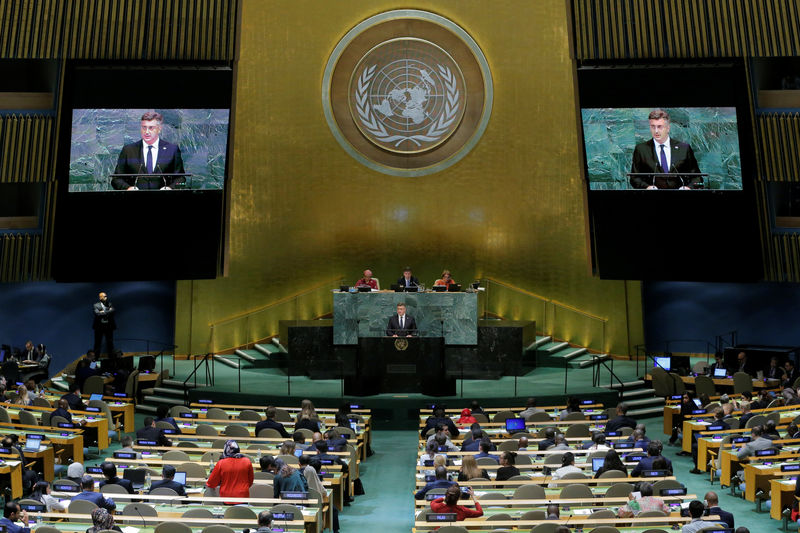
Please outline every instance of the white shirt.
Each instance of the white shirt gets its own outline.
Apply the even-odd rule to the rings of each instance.
[[[664,151],[666,158],[667,165],[668,169],[671,169],[671,154],[670,139],[668,136],[664,143],[659,143],[654,137],[653,140],[655,147],[656,159],[659,163],[660,167],[661,155],[661,144],[664,144]]]
[[[142,139],[143,151],[143,156],[142,160],[144,163],[145,170],[146,168],[149,173],[149,169],[147,169],[147,159],[148,147],[151,146],[153,147],[152,151],[153,169],[154,173],[156,170],[156,166],[158,162],[158,153],[160,138],[157,138],[155,142],[151,145],[149,145]]]

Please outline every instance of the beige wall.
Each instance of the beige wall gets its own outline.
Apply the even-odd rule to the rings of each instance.
[[[382,1],[283,1],[243,0],[235,116],[228,276],[217,280],[184,282],[178,284],[176,339],[181,351],[197,353],[208,349],[209,324],[264,305],[343,275],[352,283],[364,267],[371,267],[385,286],[398,277],[404,265],[412,265],[423,281],[430,283],[447,267],[458,282],[480,277],[490,277],[608,319],[605,349],[622,354],[643,340],[639,284],[599,280],[589,274],[583,187],[578,145],[573,65],[570,56],[567,4],[564,0],[454,1],[417,1],[411,4]],[[370,15],[396,8],[424,8],[449,18],[469,32],[484,51],[494,76],[494,113],[482,139],[468,156],[447,170],[422,178],[393,178],[362,167],[341,149],[327,127],[321,105],[321,79],[328,55],[345,32]],[[260,317],[260,331],[271,329],[278,319],[310,317],[327,305],[316,300],[311,308],[282,305]],[[576,343],[586,339],[585,321],[566,315],[564,329]],[[514,310],[512,318],[526,318],[526,303]],[[229,342],[247,342],[239,333]]]

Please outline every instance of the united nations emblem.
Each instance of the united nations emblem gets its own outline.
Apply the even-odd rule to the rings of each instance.
[[[477,44],[465,30],[446,18],[422,10],[394,10],[376,15],[362,22],[348,32],[336,46],[329,59],[323,76],[322,101],[326,119],[333,134],[344,150],[363,164],[377,171],[396,176],[422,176],[447,168],[465,156],[479,141],[491,115],[493,92],[492,80],[486,59]]]
[[[366,54],[357,66],[350,84],[350,100],[351,114],[358,128],[371,142],[387,150],[410,153],[430,150],[446,140],[459,126],[465,107],[466,94],[462,72],[453,59],[440,47],[425,40],[413,38],[400,38],[381,43]]]
[[[394,340],[394,345],[397,351],[404,351],[408,348],[409,344],[407,339],[405,338],[398,338]]]

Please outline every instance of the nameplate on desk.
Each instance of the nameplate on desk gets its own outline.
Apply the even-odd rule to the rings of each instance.
[[[70,433],[66,432],[60,432],[60,436],[63,437],[70,437],[71,435]]]
[[[635,443],[631,442],[615,442],[617,443],[613,443],[614,448],[617,449],[630,449],[634,448]]]
[[[103,472],[101,467],[93,466],[87,466],[85,469],[87,473],[102,474]]]
[[[322,479],[326,479],[335,477],[333,473],[324,472],[321,471],[318,476]]]
[[[642,470],[641,475],[643,477],[665,477],[670,475],[668,471],[664,470]]]
[[[86,407],[85,410],[87,412],[93,412],[98,413],[100,412],[100,408],[98,407]]]
[[[350,404],[350,409],[361,409],[362,407],[361,405],[357,404]]]
[[[777,455],[778,451],[779,450],[773,449],[766,449],[762,450],[756,450],[755,455],[760,457],[763,456],[772,456]]]
[[[113,395],[114,397],[123,398],[127,397],[125,393],[114,393]]]
[[[205,404],[212,404],[213,402],[213,400],[207,399],[198,399],[198,403]]]
[[[119,459],[136,459],[136,453],[134,452],[114,452],[112,457]]]
[[[595,403],[594,400],[590,399],[580,400],[580,405],[591,405]]]
[[[20,509],[30,512],[34,512],[41,513],[45,511],[45,505],[39,504],[20,503],[19,505]]]
[[[75,424],[67,422],[61,422],[57,424],[59,428],[64,428],[73,429],[75,426]]]
[[[732,439],[733,444],[734,443],[746,443],[751,441],[751,437],[747,436],[744,436],[740,437],[736,437]]]
[[[273,514],[273,520],[288,521],[293,521],[294,519],[294,512],[276,512],[274,513]]]
[[[691,411],[693,415],[706,414],[706,410],[704,409],[695,409]]]
[[[782,465],[781,466],[781,471],[784,472],[791,472],[800,471],[800,464],[784,464]]]
[[[427,459],[423,461],[423,466],[430,467],[434,466],[434,460],[432,459]],[[3,452],[6,453],[10,453],[8,452]]]
[[[726,429],[724,426],[720,425],[710,425],[707,427],[707,431],[720,431]]]
[[[682,395],[680,394],[676,395],[672,395],[668,398],[671,400],[680,400],[682,399]]]
[[[331,465],[333,464],[333,460],[327,459],[322,459],[321,461],[320,459],[320,464],[325,465]]]
[[[11,448],[4,447],[0,447],[0,453],[5,454],[10,454],[11,452]]]
[[[687,487],[682,487],[680,488],[665,488],[660,490],[660,496],[672,496],[687,495]]]
[[[428,513],[426,516],[426,522],[455,522],[457,517],[456,513]]]
[[[308,499],[308,493],[301,491],[280,491],[280,499],[299,500],[303,500]]]
[[[189,419],[198,418],[198,414],[194,413],[181,412],[179,415],[180,418],[184,418]]]
[[[163,429],[163,433],[169,435],[176,434],[178,433],[176,429]]]
[[[612,431],[610,432],[606,432],[606,436],[610,437],[614,437],[621,436],[621,431]]]
[[[637,461],[637,462],[645,458],[647,456],[644,454],[630,454],[626,456],[625,460],[628,462],[632,462]]]
[[[157,446],[157,442],[155,441],[139,439],[136,441],[138,445],[145,446]]]
[[[438,498],[444,497],[442,496],[444,495],[428,492],[425,495],[426,502],[427,501],[432,501]]]
[[[590,415],[588,419],[596,421],[604,420],[608,420],[608,416],[605,414],[597,414],[595,415]]]
[[[74,493],[80,492],[80,488],[69,484],[64,484],[54,483],[53,488],[55,491],[62,492],[76,492]]]

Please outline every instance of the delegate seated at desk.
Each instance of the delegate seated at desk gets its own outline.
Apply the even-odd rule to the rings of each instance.
[[[403,272],[403,275],[397,280],[397,285],[404,288],[417,287],[419,286],[419,280],[412,273],[411,267],[406,267]]]
[[[414,318],[406,314],[406,305],[400,302],[397,306],[397,313],[391,317],[390,317],[385,335],[394,337],[403,336],[411,337],[417,335],[417,327]]]
[[[442,277],[434,282],[434,286],[445,286],[454,285],[455,281],[452,279],[451,274],[449,270],[443,270]]]

